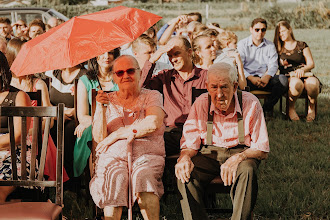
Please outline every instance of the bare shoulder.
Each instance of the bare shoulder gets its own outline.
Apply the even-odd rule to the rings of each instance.
[[[37,90],[42,90],[42,91],[46,89],[47,90],[48,90],[47,87],[46,83],[41,79],[36,79],[34,82],[36,83],[35,86]]]
[[[28,94],[22,91],[19,91],[16,97],[15,104],[16,102],[16,106],[31,106],[31,101],[28,95],[26,95]]]

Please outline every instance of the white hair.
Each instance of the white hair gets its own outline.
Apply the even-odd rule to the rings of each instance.
[[[211,65],[208,70],[207,77],[207,83],[208,81],[209,75],[212,74],[221,75],[219,74],[227,73],[230,83],[233,83],[238,81],[238,77],[237,70],[234,68],[229,64],[223,62],[219,62]]]

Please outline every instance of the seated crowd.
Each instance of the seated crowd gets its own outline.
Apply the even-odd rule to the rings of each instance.
[[[289,118],[293,121],[298,121],[299,117],[295,109],[295,102],[305,89],[309,100],[308,113],[305,121],[310,122],[315,120],[315,104],[322,84],[310,71],[315,67],[310,48],[306,43],[295,39],[292,28],[287,21],[280,21],[275,28],[274,43],[264,38],[267,30],[267,21],[259,17],[252,21],[250,28],[251,35],[239,41],[234,32],[222,29],[215,23],[204,25],[200,13],[191,13],[186,15],[181,15],[169,21],[158,32],[156,26],[150,28],[133,42],[100,55],[83,64],[63,69],[48,71],[40,75],[17,77],[9,69],[23,44],[61,23],[57,18],[51,18],[46,25],[39,18],[27,25],[22,19],[11,25],[9,18],[0,18],[0,105],[37,106],[24,92],[42,91],[42,106],[50,106],[65,103],[64,152],[65,181],[72,184],[78,184],[77,180],[88,167],[91,173],[90,192],[96,205],[104,209],[105,219],[120,219],[122,208],[128,204],[128,176],[126,151],[130,138],[133,143],[132,161],[133,165],[132,176],[133,200],[138,202],[144,219],[159,219],[159,200],[164,192],[162,177],[165,164],[164,156],[179,155],[173,176],[177,176],[184,219],[209,219],[203,207],[202,196],[204,190],[213,178],[220,175],[225,185],[232,186],[231,194],[233,209],[232,219],[249,219],[257,199],[257,181],[256,172],[260,161],[266,158],[269,151],[268,137],[265,119],[271,118],[274,106],[283,95],[288,93],[289,101]],[[1,153],[0,175],[2,180],[10,179],[10,157],[7,153],[9,149],[9,136],[3,131],[0,137]],[[271,92],[262,106],[255,96],[245,90],[248,86],[250,90],[261,90]],[[91,115],[92,89],[98,91],[95,117]],[[0,202],[4,202],[14,188],[0,187]],[[208,93],[203,94],[192,103],[192,87],[199,89],[207,89]],[[56,145],[56,129],[50,131],[51,138],[49,148],[54,149]],[[91,159],[92,140],[96,141],[95,164]],[[77,118],[75,118],[74,97],[75,88],[79,96],[77,100]],[[45,175],[50,179],[54,178],[53,168],[49,167]],[[212,115],[213,126],[208,131],[207,123],[209,115]],[[51,78],[49,88],[42,79]],[[239,129],[239,116],[244,121],[243,126]],[[1,125],[6,128],[5,119],[1,118]],[[76,89],[74,81],[79,80]]]

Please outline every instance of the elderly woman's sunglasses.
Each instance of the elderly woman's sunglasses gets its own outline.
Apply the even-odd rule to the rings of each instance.
[[[134,75],[136,71],[137,70],[140,68],[130,68],[126,70],[121,70],[114,72],[118,77],[122,77],[123,76],[125,72],[129,75]]]

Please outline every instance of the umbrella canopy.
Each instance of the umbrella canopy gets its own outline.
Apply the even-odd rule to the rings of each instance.
[[[133,41],[154,24],[162,18],[159,16],[142,10],[120,6],[86,15],[75,17],[24,44],[13,63],[10,70],[18,76],[22,76],[46,71],[71,67],[125,44]]]

